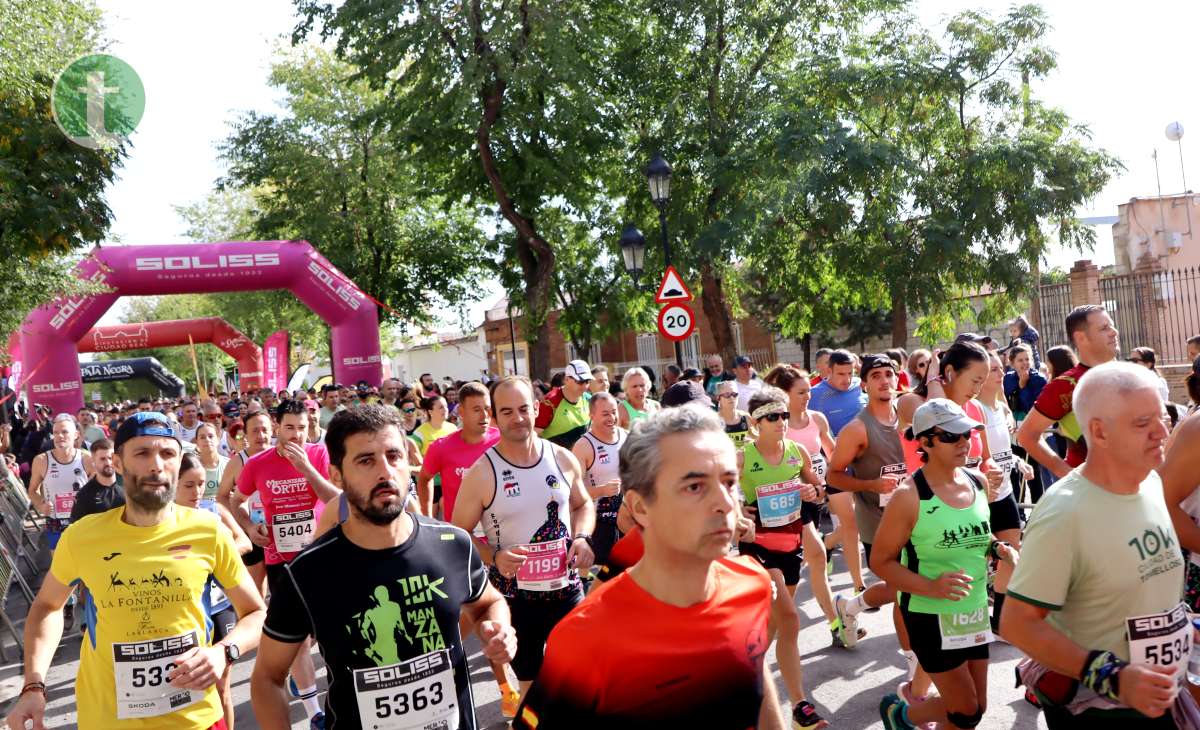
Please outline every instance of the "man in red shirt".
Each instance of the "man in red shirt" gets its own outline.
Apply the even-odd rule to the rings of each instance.
[[[433,517],[433,479],[440,474],[442,487],[443,521],[451,522],[455,503],[463,476],[484,452],[500,440],[500,431],[491,424],[491,404],[489,392],[480,382],[468,382],[458,390],[460,430],[450,435],[437,440],[429,446],[423,461],[417,483],[418,496],[422,514]]]
[[[1109,313],[1100,305],[1083,305],[1072,310],[1065,322],[1067,335],[1079,358],[1079,364],[1061,374],[1045,386],[1018,430],[1017,440],[1030,456],[1059,478],[1063,478],[1087,458],[1087,446],[1073,412],[1072,397],[1077,381],[1091,368],[1114,360],[1119,354],[1119,333]],[[1071,441],[1064,461],[1046,443],[1043,435],[1057,421],[1059,430]]]
[[[595,590],[554,628],[547,643],[544,663],[514,722],[516,729],[643,727],[785,728],[774,685],[765,665],[773,584],[764,570],[750,559],[726,557],[738,523],[738,475],[736,454],[719,418],[709,409],[691,405],[665,410],[646,420],[627,440],[621,455],[620,475],[625,503],[641,530],[646,552],[637,565]]]

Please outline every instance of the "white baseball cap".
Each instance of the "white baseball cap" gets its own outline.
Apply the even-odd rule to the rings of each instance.
[[[574,360],[569,362],[565,370],[565,375],[579,381],[589,381],[593,379],[591,369],[586,361],[582,360]]]
[[[914,434],[922,434],[936,427],[950,433],[960,434],[983,429],[984,425],[968,416],[961,407],[949,399],[941,398],[935,398],[927,401],[915,410],[911,429]]]

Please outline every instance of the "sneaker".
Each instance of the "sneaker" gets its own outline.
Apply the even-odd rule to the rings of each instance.
[[[837,630],[844,647],[848,649],[856,646],[858,639],[858,634],[857,617],[849,615],[846,611],[847,599],[840,593],[835,596],[835,610],[840,624]]]
[[[793,713],[793,730],[820,730],[829,726],[828,722],[820,717],[816,709],[811,703],[806,700],[802,700],[796,704]]]
[[[911,687],[911,682],[905,681],[900,684],[897,689],[897,694],[906,705],[911,706],[926,701],[929,697],[917,697],[913,695]],[[937,726],[937,722],[930,722],[917,725],[913,725],[920,730],[936,730]]]
[[[914,726],[904,719],[905,703],[896,694],[888,694],[880,701],[879,710],[883,724],[884,730],[915,730]]]
[[[840,620],[837,620],[831,627],[831,634],[832,638],[831,645],[834,648],[840,648],[844,649],[848,648],[842,640],[839,634]],[[859,627],[857,630],[857,640],[860,641],[868,635],[866,629]]]
[[[503,717],[507,719],[512,719],[516,716],[521,697],[519,692],[515,690],[511,690],[502,697],[501,702],[501,709]]]
[[[310,730],[325,730],[326,725],[325,722],[325,712],[318,712],[310,719]]]

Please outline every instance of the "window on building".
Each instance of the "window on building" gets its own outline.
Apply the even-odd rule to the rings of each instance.
[[[700,362],[701,358],[700,347],[700,336],[698,332],[694,332],[689,338],[681,343],[681,349],[683,368],[694,367],[700,369]]]
[[[658,359],[658,334],[641,334],[637,336],[637,356],[640,363],[650,363]]]
[[[581,354],[576,348],[573,343],[567,342],[568,360],[584,359],[589,365],[594,366],[601,361],[601,348],[599,343],[593,343],[585,355]]]

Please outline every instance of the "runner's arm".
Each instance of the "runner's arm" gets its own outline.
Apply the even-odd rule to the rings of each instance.
[[[872,544],[870,568],[894,590],[919,595],[931,595],[932,581],[910,570],[899,562],[900,552],[909,540],[917,518],[919,499],[911,480],[906,480],[903,485],[895,490],[889,503],[885,508]]]
[[[1181,503],[1191,495],[1198,485],[1197,476],[1200,472],[1200,450],[1191,446],[1195,438],[1200,436],[1200,419],[1188,418],[1181,423],[1176,432],[1182,435],[1167,451],[1165,460],[1158,470],[1163,483],[1163,496],[1182,547],[1193,552],[1200,552],[1200,527],[1193,518],[1182,509]]]
[[[251,519],[248,504],[251,495],[245,495],[235,489],[228,497],[230,504],[229,511],[241,528],[248,534],[255,530],[256,526]]]
[[[467,602],[462,605],[463,616],[467,618],[472,626],[478,631],[482,622],[489,621],[511,626],[511,614],[506,600],[493,585],[489,582],[479,598],[472,602]]]
[[[74,587],[65,585],[51,573],[47,572],[27,616],[24,628],[25,657],[24,662],[25,682],[44,682],[59,643],[62,637],[64,622],[62,611]]]
[[[423,467],[417,477],[417,496],[421,514],[432,517],[433,515],[433,500],[434,494],[433,483],[434,475],[426,473]]]
[[[816,420],[818,426],[820,441],[822,447],[827,455],[832,455],[835,449],[835,442],[827,419],[824,414],[817,411],[809,410],[809,417]]]
[[[595,527],[595,505],[584,485],[583,472],[579,463],[571,452],[564,448],[555,446],[555,452],[557,461],[569,483],[569,505],[571,512],[571,522],[572,536],[583,534],[591,535]]]
[[[225,589],[225,593],[232,603],[239,618],[233,629],[221,642],[236,645],[243,655],[259,647],[262,628],[266,615],[266,605],[253,580],[247,572],[243,580],[231,587]]]
[[[840,433],[830,460],[827,482],[836,488],[847,492],[868,491],[876,491],[880,488],[881,480],[869,480],[859,479],[849,473],[850,466],[867,444],[867,434],[862,421],[856,419],[847,424]]]
[[[251,680],[251,698],[255,719],[264,730],[289,730],[292,726],[288,710],[289,700],[284,687],[291,665],[303,645],[303,639],[295,643],[284,643],[264,634],[259,643]]]
[[[494,547],[481,540],[473,535],[474,528],[480,521],[485,506],[490,503],[494,495],[495,488],[493,471],[490,461],[486,458],[479,458],[464,476],[454,508],[452,523],[470,534],[484,564],[494,565],[496,551]]]
[[[326,502],[320,518],[314,532],[314,541],[330,530],[337,524],[339,517],[339,501],[341,497],[340,496]]]
[[[1017,442],[1025,449],[1029,456],[1060,478],[1065,477],[1073,469],[1047,445],[1043,433],[1052,426],[1054,422],[1035,408],[1028,413],[1017,431]]]
[[[243,555],[249,552],[253,549],[253,545],[243,529],[238,524],[230,511],[219,503],[217,506],[219,516],[222,524],[229,532],[233,540],[235,546],[239,554]]]
[[[824,501],[824,490],[821,479],[817,475],[812,465],[812,457],[804,445],[798,443],[796,444],[802,455],[804,465],[801,471],[801,478],[804,484],[814,486],[816,494],[813,501],[818,503]],[[739,467],[739,474],[741,470]]]
[[[1031,658],[1052,670],[1074,678],[1081,677],[1089,651],[1078,645],[1046,621],[1050,609],[1032,604],[1009,592],[1003,606],[1000,621],[1000,632],[1003,637]]]
[[[33,507],[40,514],[45,515],[50,513],[49,506],[43,495],[43,486],[48,466],[46,453],[36,455],[32,463],[30,483],[28,492]]]
[[[757,730],[785,730],[788,726],[781,710],[774,679],[764,657],[762,672],[763,699],[758,720]]]
[[[624,401],[619,402],[618,415],[618,423],[619,427],[628,430],[630,427],[629,418],[630,418],[628,410],[624,405]]]
[[[240,457],[232,457],[222,473],[217,494],[217,502],[229,510],[237,519],[237,511],[231,500],[231,496],[234,491],[236,481],[242,470],[243,466]]]
[[[82,461],[84,470],[86,475],[89,479],[94,476],[96,472],[92,458],[90,453],[84,452]]]

